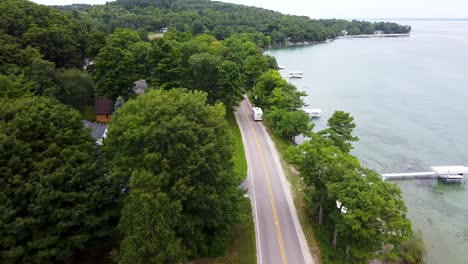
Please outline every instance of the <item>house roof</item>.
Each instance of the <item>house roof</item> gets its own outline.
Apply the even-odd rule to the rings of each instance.
[[[147,88],[148,86],[147,82],[144,80],[137,80],[139,81],[135,81],[134,84],[133,90],[135,93],[136,94],[143,94]]]
[[[94,106],[94,110],[95,114],[100,115],[111,115],[113,112],[113,103],[111,99],[104,97],[96,97],[95,99]]]
[[[93,123],[86,120],[84,120],[82,121],[85,126],[85,127],[93,129],[92,130],[92,135],[96,140],[97,143],[100,144],[102,143],[102,139],[105,137],[107,130],[107,125]]]

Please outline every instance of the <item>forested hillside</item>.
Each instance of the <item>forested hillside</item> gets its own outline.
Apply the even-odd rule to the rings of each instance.
[[[69,13],[56,10],[27,1],[21,0],[2,0],[0,6],[0,98],[7,97],[12,98],[26,96],[45,96],[52,97],[79,110],[83,110],[90,103],[90,99],[94,94],[94,82],[82,69],[83,61],[87,56],[92,56],[95,36],[101,36],[103,40],[106,34],[95,31],[91,20],[81,16],[77,13]]]
[[[386,33],[408,33],[412,28],[408,26],[401,26],[397,24],[380,22],[376,23],[330,19],[313,20],[307,17],[301,16],[284,15],[278,12],[258,8],[206,0],[118,0],[101,6],[75,5],[59,7],[66,10],[79,10],[85,12],[87,16],[100,22],[102,30],[112,32],[116,28],[123,27],[135,29],[144,29],[150,32],[158,31],[165,27],[174,27],[180,31],[189,31],[195,34],[209,31],[219,39],[223,39],[237,33],[252,33],[259,32],[271,38],[271,44],[280,45],[286,42],[321,41],[334,38],[342,34],[342,31],[346,31],[350,34],[373,34],[377,29]]]

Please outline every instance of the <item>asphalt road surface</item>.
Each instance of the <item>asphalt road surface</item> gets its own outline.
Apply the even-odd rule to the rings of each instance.
[[[269,136],[261,122],[252,120],[251,107],[247,101],[243,101],[236,114],[236,119],[242,134],[248,167],[248,178],[246,183],[254,211],[254,217],[257,247],[257,263],[262,264],[290,264],[313,263],[295,208],[287,181],[278,158],[278,154]]]

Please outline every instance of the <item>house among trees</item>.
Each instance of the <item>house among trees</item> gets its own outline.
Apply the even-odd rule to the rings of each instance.
[[[145,93],[146,89],[148,88],[148,84],[147,84],[146,80],[137,80],[139,81],[135,81],[134,84],[133,90],[136,95],[140,95],[144,93]]]
[[[85,127],[93,129],[92,130],[92,135],[96,140],[96,144],[101,145],[102,145],[102,140],[106,137],[107,129],[107,125],[103,124],[99,124],[90,122],[86,120],[83,120],[83,125],[84,123]]]
[[[94,106],[94,110],[96,117],[96,122],[101,123],[106,123],[111,121],[112,120],[113,108],[113,101],[110,99],[106,97],[96,97],[95,99]]]
[[[94,65],[95,62],[92,60],[88,58],[85,58],[84,63],[83,69],[84,68],[86,71],[88,67]]]

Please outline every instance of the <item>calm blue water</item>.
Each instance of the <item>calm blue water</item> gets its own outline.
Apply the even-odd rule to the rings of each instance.
[[[343,39],[327,43],[303,47],[294,47],[269,50],[269,54],[275,56],[279,64],[286,67],[285,71],[304,71],[304,79],[290,81],[309,94],[305,100],[310,108],[322,108],[324,117],[316,123],[316,129],[323,129],[334,110],[344,110],[354,115],[357,126],[355,133],[360,139],[352,153],[359,157],[363,164],[382,173],[389,172],[426,171],[428,166],[443,165],[468,165],[468,21],[401,21],[412,26],[414,31],[410,37],[393,38]],[[429,254],[429,263],[468,264],[468,182],[461,186],[447,186],[431,180],[410,180],[397,182],[403,192],[414,228],[422,231]]]

